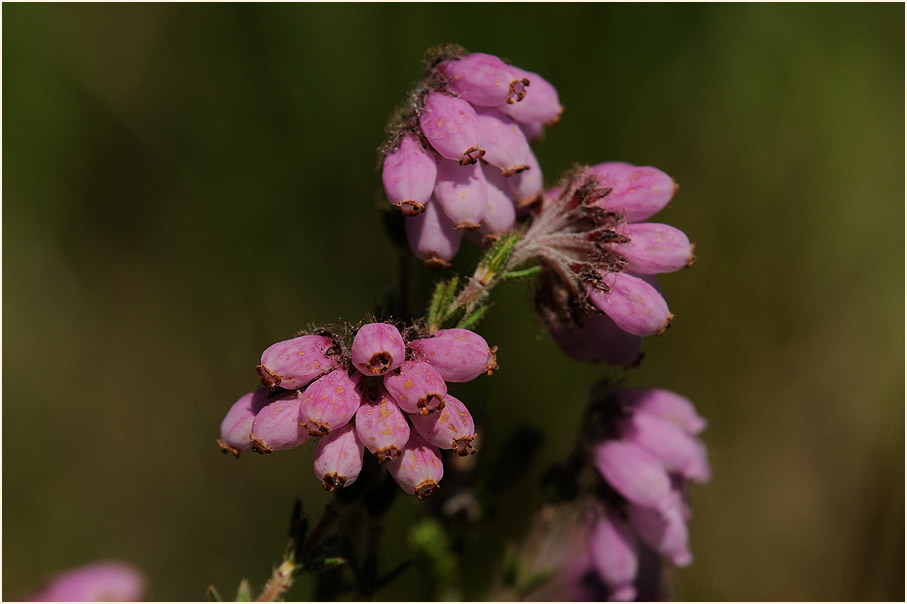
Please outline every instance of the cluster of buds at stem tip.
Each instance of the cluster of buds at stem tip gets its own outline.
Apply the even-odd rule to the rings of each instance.
[[[576,361],[600,361],[619,366],[630,366],[638,361],[642,337],[663,334],[673,319],[655,278],[656,274],[673,272],[692,265],[694,247],[683,232],[670,225],[644,222],[667,205],[678,188],[672,178],[659,169],[613,162],[575,169],[556,186],[546,192],[541,204],[533,210],[532,223],[512,253],[511,264],[537,264],[543,267],[541,286],[537,293],[537,308],[560,347]]]
[[[616,391],[606,402],[620,410],[610,418],[609,437],[592,444],[591,463],[605,483],[600,512],[592,521],[587,543],[592,565],[601,580],[609,588],[611,600],[633,600],[637,594],[634,585],[643,548],[647,548],[665,557],[673,566],[687,566],[693,561],[688,542],[687,523],[691,515],[687,491],[688,482],[703,483],[710,479],[710,469],[704,444],[697,436],[705,427],[705,420],[700,417],[689,400],[670,391],[658,389]]]
[[[274,344],[265,351],[257,368],[263,387],[241,397],[229,410],[221,425],[220,448],[237,456],[244,450],[264,453],[295,448],[312,438],[320,439],[315,447],[314,472],[327,491],[354,484],[361,471],[366,449],[385,464],[401,488],[424,499],[437,489],[443,473],[440,449],[449,449],[464,457],[474,452],[475,425],[468,408],[448,392],[447,382],[468,382],[497,368],[496,353],[480,335],[466,329],[447,329],[406,340],[396,325],[385,323],[368,323],[349,333],[304,335]]]
[[[383,147],[382,179],[387,198],[406,218],[406,232],[413,251],[430,266],[446,266],[458,251],[465,230],[475,232],[480,236],[492,237],[513,230],[518,210],[541,200],[543,180],[540,166],[528,143],[540,138],[545,127],[558,121],[562,109],[556,89],[539,75],[508,64],[496,57],[485,53],[468,53],[462,49],[450,47],[435,52],[422,79],[410,94],[408,103],[389,127],[389,139]]]

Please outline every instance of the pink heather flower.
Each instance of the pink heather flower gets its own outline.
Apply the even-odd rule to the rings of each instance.
[[[261,358],[261,363],[257,368],[262,378],[262,385],[273,388],[279,386],[286,389],[295,389],[300,388],[337,366],[337,361],[328,354],[334,343],[329,337],[318,335],[306,335],[285,341],[275,343],[265,350]]]
[[[500,106],[499,109],[517,122],[534,126],[552,125],[558,121],[563,111],[556,88],[538,74],[511,67],[511,71],[518,77],[528,79],[530,84],[522,101],[518,103]]]
[[[354,483],[361,472],[364,456],[364,446],[357,436],[354,424],[350,423],[332,431],[321,438],[315,448],[313,465],[315,474],[321,481],[325,490],[331,491],[348,486]]]
[[[302,395],[299,421],[308,431],[310,435],[316,436],[326,434],[347,424],[353,417],[362,402],[361,394],[357,386],[359,374],[349,375],[346,369],[338,368],[310,385]]]
[[[526,93],[526,87],[530,85],[530,80],[516,75],[514,69],[495,56],[482,53],[473,53],[463,57],[442,62],[436,67],[446,78],[452,91],[475,105],[492,107],[501,105],[517,103],[523,99]]]
[[[678,502],[663,512],[631,504],[627,505],[627,512],[630,524],[636,533],[645,544],[661,554],[667,556],[673,565],[681,567],[689,565],[692,561],[692,555],[688,548],[688,533],[683,504],[678,496]]]
[[[428,415],[411,415],[410,420],[418,433],[428,443],[442,449],[454,449],[460,457],[475,453],[471,443],[476,437],[474,421],[466,406],[458,399],[448,394],[444,399],[444,405],[442,410]]]
[[[231,452],[238,458],[241,451],[250,451],[254,445],[250,439],[253,423],[256,416],[270,401],[269,392],[267,388],[262,387],[241,397],[229,410],[221,423],[218,445],[226,452]]]
[[[443,466],[439,452],[437,448],[427,443],[416,433],[412,432],[409,440],[405,446],[401,455],[395,459],[389,460],[386,465],[393,478],[404,491],[415,494],[421,499],[427,498],[439,488],[439,483],[443,475]]]
[[[424,99],[424,104],[419,116],[419,124],[423,134],[435,150],[444,158],[457,161],[463,165],[474,163],[485,154],[481,148],[476,113],[472,105],[466,100],[435,91],[428,93]]]
[[[708,482],[711,475],[705,449],[701,442],[681,427],[648,411],[636,409],[622,431],[625,439],[641,446],[654,456],[668,472],[674,473],[697,482]]]
[[[647,282],[628,273],[618,272],[599,271],[600,280],[585,286],[589,301],[597,308],[609,316],[620,328],[629,333],[638,336],[661,335],[670,324],[673,318],[661,294]]]
[[[436,331],[430,338],[416,340],[410,343],[410,347],[419,359],[429,362],[447,382],[468,382],[483,373],[491,374],[496,368],[496,349],[490,350],[484,338],[469,330],[456,328]]]
[[[662,510],[666,509],[676,501],[676,494],[672,491],[670,477],[658,460],[642,447],[631,442],[620,440],[609,440],[596,445],[594,452],[594,464],[605,479],[614,489],[628,500],[641,506]]]
[[[516,217],[516,211],[508,180],[498,169],[483,163],[482,168],[487,183],[487,210],[480,225],[479,232],[483,235],[494,235],[506,233],[514,229]]]
[[[627,223],[636,223],[647,219],[665,207],[676,192],[677,186],[671,177],[656,168],[635,166],[620,162],[607,162],[591,167],[590,171],[596,178],[601,188],[610,189],[610,193],[599,200],[595,205],[606,211],[618,213]]]
[[[634,366],[640,359],[641,337],[629,333],[621,329],[606,314],[594,314],[583,318],[579,326],[561,325],[555,320],[548,323],[553,338],[560,348],[572,359],[583,362],[603,362],[613,366],[624,367]]]
[[[132,565],[116,561],[100,561],[59,574],[49,581],[44,588],[28,597],[26,601],[63,602],[110,602],[125,601],[134,602],[141,601],[145,594],[146,582],[142,573]]]
[[[638,569],[638,556],[634,537],[626,523],[610,510],[599,518],[593,526],[588,538],[589,553],[600,578],[612,590],[609,599],[613,601],[632,601],[637,597],[634,585]]]
[[[440,205],[446,215],[457,229],[471,229],[478,228],[487,210],[488,205],[487,196],[487,186],[481,166],[477,163],[473,165],[462,165],[449,160],[440,160],[437,169],[437,177],[434,190],[434,198]]]
[[[680,230],[668,225],[651,223],[622,224],[615,230],[624,242],[617,242],[608,244],[613,250],[627,260],[626,270],[641,274],[670,273],[691,265],[694,260],[693,247],[686,235]]]
[[[284,392],[262,409],[257,414],[252,425],[250,438],[254,446],[253,449],[260,453],[268,453],[272,451],[292,449],[304,443],[310,436],[307,430],[301,426],[299,421],[301,404],[300,392],[295,391]]]
[[[425,212],[419,215],[406,219],[405,224],[408,240],[416,256],[423,260],[430,265],[444,267],[449,266],[449,262],[456,254],[460,247],[463,231],[456,229],[454,224],[444,213],[438,201],[433,198],[427,206]]]
[[[447,387],[443,379],[436,369],[429,363],[421,361],[404,361],[398,371],[386,374],[384,378],[384,386],[400,408],[407,413],[425,415],[433,411],[441,410],[444,406],[444,398],[447,393]]]
[[[637,389],[621,391],[621,397],[631,408],[657,415],[684,429],[693,436],[700,433],[706,428],[707,421],[698,414],[690,400],[669,390],[661,389]]]
[[[486,152],[482,160],[498,168],[505,177],[509,177],[520,172],[530,169],[529,157],[532,153],[527,140],[517,124],[506,115],[491,107],[480,107],[476,109],[479,131],[483,146]]]
[[[361,443],[382,462],[399,457],[410,436],[410,427],[403,413],[388,393],[382,387],[379,391],[376,401],[365,401],[359,408],[355,416],[356,432]]]
[[[508,180],[512,195],[518,208],[531,205],[540,199],[544,191],[544,187],[542,171],[535,154],[530,152],[527,158],[528,169],[512,176]]]
[[[405,355],[405,345],[399,331],[395,326],[384,323],[370,323],[359,328],[353,340],[351,357],[352,363],[362,374],[370,376],[382,375],[398,367],[403,363]]]
[[[383,166],[382,179],[385,192],[390,202],[403,212],[404,216],[411,216],[421,213],[428,203],[433,191],[437,170],[434,155],[425,150],[414,135],[408,134],[401,140],[398,147],[386,155]]]

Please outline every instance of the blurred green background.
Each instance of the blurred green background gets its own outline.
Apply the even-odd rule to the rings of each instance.
[[[676,597],[689,600],[901,600],[904,595],[904,5],[882,5],[436,5],[100,5],[6,4],[3,15],[3,598],[20,598],[47,574],[101,557],[125,558],[148,572],[153,600],[201,599],[209,582],[230,594],[242,576],[261,584],[279,558],[292,500],[298,495],[315,518],[328,498],[311,472],[311,443],[284,454],[227,458],[215,446],[220,420],[232,402],[257,384],[254,366],[262,349],[314,321],[357,320],[382,300],[395,276],[392,249],[379,226],[380,179],[374,168],[385,121],[419,75],[423,49],[446,41],[494,54],[543,75],[558,87],[567,112],[536,150],[549,181],[576,162],[616,160],[659,166],[682,185],[672,206],[656,218],[682,228],[698,244],[695,268],[661,279],[676,320],[666,337],[646,341],[644,366],[623,376],[629,385],[669,387],[692,398],[711,423],[705,434],[714,468],[713,483],[693,491],[692,566],[669,576]],[[479,329],[500,351],[501,372],[455,389],[481,419],[484,453],[495,454],[518,424],[538,425],[546,438],[527,474],[507,490],[463,563],[468,598],[484,599],[506,543],[518,543],[540,498],[539,476],[569,452],[590,385],[607,371],[567,361],[531,315],[528,288],[519,282],[496,290],[497,305]],[[387,565],[407,556],[406,529],[424,504],[401,496],[391,513]],[[421,599],[419,574],[412,569],[379,598]],[[290,597],[312,597],[305,580]]]

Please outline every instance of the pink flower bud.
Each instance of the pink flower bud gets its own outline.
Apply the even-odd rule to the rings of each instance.
[[[527,161],[529,169],[514,175],[507,180],[512,194],[518,208],[522,206],[530,205],[541,198],[544,190],[543,175],[537,159],[534,153],[530,152]]]
[[[652,223],[634,223],[620,225],[615,231],[630,240],[625,243],[609,244],[609,247],[629,261],[626,269],[632,272],[645,274],[668,273],[690,266],[694,263],[693,247],[684,232],[668,225]]]
[[[588,536],[588,547],[590,556],[600,578],[612,591],[609,599],[613,601],[633,601],[636,596],[634,585],[638,569],[638,556],[633,535],[626,523],[615,514],[609,511],[596,521]]]
[[[434,157],[422,147],[414,135],[408,134],[402,139],[398,148],[387,154],[384,160],[382,179],[385,192],[390,202],[408,217],[423,212],[432,194],[437,171]]]
[[[622,272],[614,272],[600,271],[604,285],[608,287],[608,291],[603,291],[590,285],[586,286],[590,302],[606,314],[623,330],[638,336],[661,335],[669,325],[673,317],[660,293],[651,285],[639,277]]]
[[[408,239],[411,247],[417,256],[428,263],[438,264],[443,266],[456,255],[462,239],[463,231],[456,229],[454,225],[444,213],[436,199],[432,199],[423,214],[405,219],[405,225]]]
[[[575,360],[583,362],[601,362],[620,367],[631,366],[639,360],[642,341],[640,337],[629,333],[620,328],[606,314],[594,314],[585,318],[580,327],[550,325],[548,326],[554,340],[565,353]]]
[[[429,363],[421,361],[404,361],[398,372],[392,372],[387,374],[384,379],[384,386],[400,408],[407,413],[420,414],[425,414],[442,409],[444,397],[447,393],[447,387],[443,379],[436,369]]]
[[[674,565],[680,567],[689,565],[692,561],[692,555],[688,547],[688,533],[682,502],[678,502],[663,512],[631,504],[627,505],[627,512],[630,524],[642,541],[653,549],[669,558]]]
[[[364,447],[357,436],[354,424],[350,423],[337,429],[322,437],[315,448],[313,465],[315,474],[322,481],[324,490],[331,491],[348,486],[355,482],[361,472],[364,456]]]
[[[471,330],[455,328],[437,331],[429,338],[412,341],[410,346],[419,358],[430,363],[447,382],[468,382],[483,373],[491,374],[496,367],[495,350],[491,350],[483,338]]]
[[[268,453],[272,451],[292,449],[304,443],[309,437],[308,431],[300,425],[300,414],[301,402],[300,393],[293,391],[283,394],[274,399],[257,414],[252,425],[250,439],[258,453]]]
[[[662,389],[638,389],[622,391],[621,397],[636,409],[657,415],[683,428],[690,434],[700,434],[707,425],[706,420],[697,413],[692,403],[686,398],[671,391]]]
[[[431,145],[444,158],[457,161],[463,165],[474,163],[485,154],[480,145],[476,113],[471,104],[465,100],[438,92],[431,92],[424,98],[424,106],[419,116],[420,128]]]
[[[545,131],[545,125],[541,122],[521,122],[517,121],[516,123],[520,128],[528,142],[532,143],[541,140]]]
[[[516,123],[507,116],[496,109],[480,107],[476,109],[480,137],[484,148],[486,152],[482,160],[498,168],[506,178],[530,168],[528,157],[531,153],[528,141]]]
[[[310,435],[316,436],[326,434],[349,423],[362,402],[362,398],[357,386],[359,373],[349,376],[346,369],[338,368],[311,384],[302,395],[299,421],[308,431]]]
[[[446,61],[438,65],[438,70],[446,76],[451,90],[461,97],[478,106],[497,106],[521,101],[526,93],[525,87],[529,85],[529,81],[515,75],[512,69],[497,57],[482,53],[473,53],[463,57]]]
[[[360,441],[382,462],[398,457],[401,453],[410,436],[410,427],[403,413],[385,390],[381,389],[375,402],[365,400],[356,413],[355,420],[356,431]]]
[[[264,351],[257,369],[262,378],[262,384],[271,388],[279,386],[286,389],[295,389],[300,388],[337,366],[337,361],[326,354],[333,344],[330,337],[318,335],[307,335],[275,343]]]
[[[556,88],[546,80],[536,73],[525,71],[510,65],[509,69],[518,77],[528,79],[530,83],[522,102],[501,106],[500,109],[516,121],[528,123],[543,123],[551,126],[558,121],[563,111],[563,107],[560,103]]]
[[[405,345],[399,331],[395,326],[384,323],[372,323],[361,326],[353,339],[351,359],[352,363],[363,375],[382,375],[398,367],[403,363],[405,355]]]
[[[594,462],[596,467],[608,483],[628,500],[642,506],[654,508],[660,510],[666,509],[676,501],[676,495],[671,489],[671,482],[669,476],[659,461],[647,451],[635,443],[617,440],[609,440],[596,445],[594,452]]]
[[[399,457],[388,461],[386,465],[391,475],[404,491],[415,494],[421,499],[427,498],[439,488],[439,483],[443,475],[443,465],[438,449],[428,444],[417,434],[413,432]]]
[[[269,392],[267,388],[262,387],[241,397],[230,409],[221,423],[220,432],[221,437],[217,444],[226,452],[231,452],[238,458],[241,451],[248,451],[252,449],[253,444],[250,438],[253,423],[256,416],[270,401]]]
[[[680,426],[649,412],[637,409],[624,427],[624,437],[644,448],[656,458],[668,472],[677,473],[696,482],[706,482],[710,479],[711,473],[704,445]]]
[[[627,222],[633,223],[645,220],[665,207],[676,192],[676,185],[671,177],[656,168],[648,167],[639,167],[617,162],[610,162],[594,166],[590,169],[595,175],[601,187],[611,189],[610,193],[595,204],[603,209],[616,212],[623,216]]]
[[[444,398],[444,406],[442,410],[428,415],[411,415],[410,418],[416,431],[430,444],[443,449],[453,449],[462,457],[474,452],[471,442],[477,436],[473,419],[465,405],[458,399],[448,394]]]
[[[488,204],[486,212],[479,229],[480,233],[484,235],[495,235],[511,231],[514,227],[516,216],[516,211],[507,180],[499,170],[487,164],[483,164],[482,169],[486,179]]]
[[[143,599],[146,588],[146,581],[141,572],[131,565],[116,561],[101,561],[77,568],[57,575],[48,582],[44,588],[28,597],[26,601],[61,602],[113,602],[120,601],[137,602]]]
[[[487,186],[480,164],[462,166],[455,162],[447,160],[440,160],[438,164],[438,173],[434,191],[434,197],[441,206],[447,217],[455,224],[457,229],[470,229],[478,227],[487,210]]]

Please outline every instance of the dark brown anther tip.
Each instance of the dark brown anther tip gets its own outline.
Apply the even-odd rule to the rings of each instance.
[[[401,212],[404,217],[409,217],[416,216],[425,211],[425,205],[413,200],[405,200],[395,207]]]
[[[475,222],[469,221],[465,221],[455,225],[455,229],[460,230],[473,230],[477,229],[481,226]]]
[[[332,492],[343,487],[346,481],[346,476],[341,476],[335,473],[324,475],[323,479],[322,486],[325,491]]]
[[[531,169],[529,165],[524,164],[502,170],[502,175],[505,177],[510,177],[521,172]]]
[[[281,377],[267,369],[264,365],[257,365],[256,368],[258,373],[261,377],[262,385],[272,389],[278,387],[281,381]]]
[[[492,375],[495,371],[499,369],[496,356],[498,351],[498,346],[492,346],[489,350],[488,358],[485,371],[486,375]]]
[[[322,436],[329,433],[329,428],[322,424],[314,422],[306,422],[304,425],[307,429],[310,436]]]
[[[439,489],[439,485],[434,480],[428,479],[421,482],[414,488],[414,494],[421,500],[426,499]]]
[[[476,161],[485,155],[485,150],[474,146],[465,151],[459,160],[460,165],[464,166],[476,163]]]
[[[478,436],[476,434],[471,437],[464,437],[453,441],[453,447],[457,455],[461,457],[465,457],[469,455],[473,454],[477,451],[471,446],[471,441]]]
[[[381,375],[387,372],[390,368],[393,362],[393,358],[391,354],[385,351],[381,351],[373,355],[369,360],[367,367],[374,375]]]
[[[390,460],[396,459],[402,455],[402,451],[394,445],[390,445],[392,446],[380,450],[374,453],[377,458],[380,465]]]
[[[656,332],[655,336],[660,336],[664,334],[666,330],[670,327],[674,317],[674,315],[669,313],[666,320],[664,325]]]
[[[424,261],[424,264],[427,268],[435,270],[449,269],[452,265],[448,262],[444,260],[437,256],[428,256]]]
[[[258,439],[252,434],[250,434],[250,439],[253,443],[252,450],[260,454],[270,454],[272,451],[272,449],[262,441]]]
[[[222,440],[218,439],[217,442],[218,445],[221,449],[224,454],[232,453],[236,459],[240,457],[240,451],[234,447],[231,446],[223,442]]]

